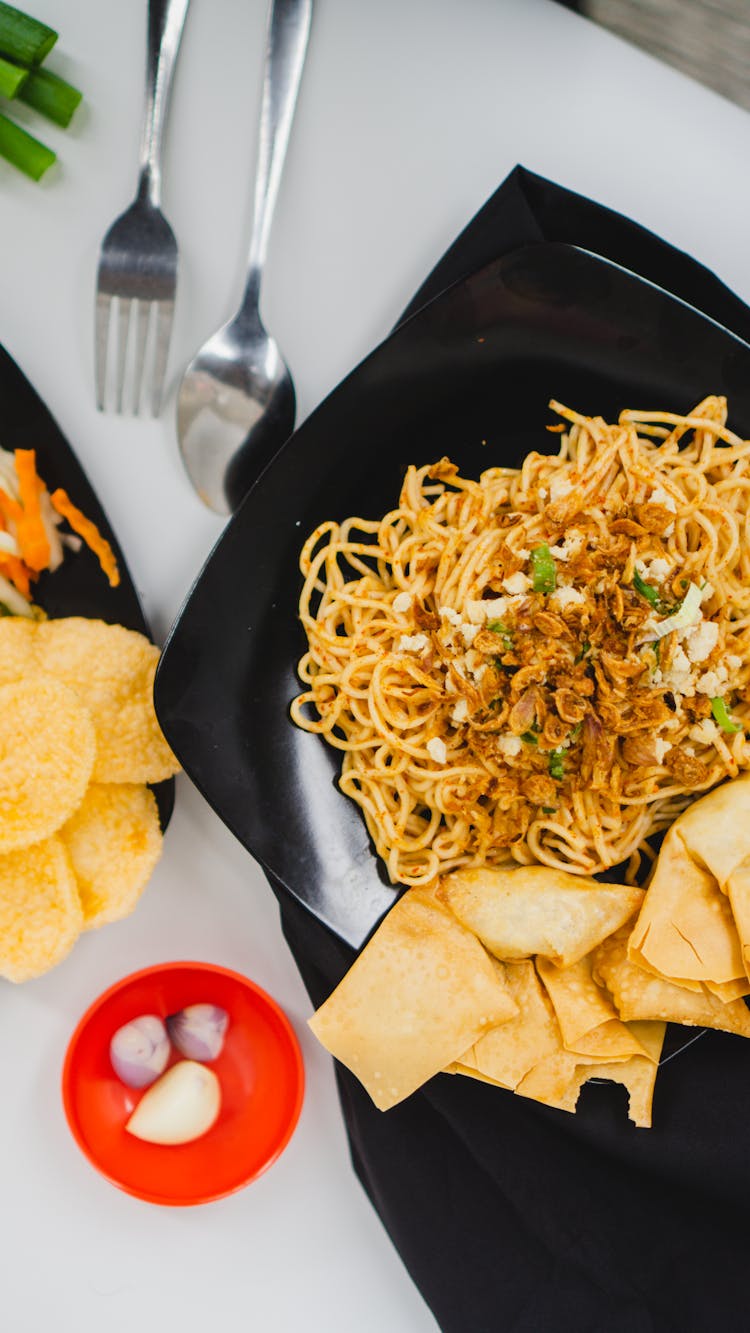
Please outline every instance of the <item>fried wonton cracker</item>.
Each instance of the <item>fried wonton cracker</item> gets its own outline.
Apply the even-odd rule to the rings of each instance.
[[[556,1104],[559,1109],[575,1112],[582,1087],[587,1082],[593,1079],[616,1082],[625,1086],[628,1092],[629,1118],[638,1127],[650,1128],[652,1121],[652,1105],[657,1071],[667,1025],[662,1022],[642,1022],[629,1024],[631,1034],[644,1053],[633,1057],[622,1063],[596,1063],[589,1066],[578,1064],[568,1086]]]
[[[646,897],[631,936],[628,950],[631,960],[667,979],[683,979],[687,981],[725,983],[745,976],[742,951],[729,900],[721,890],[715,877],[686,845],[678,819],[666,834]]]
[[[637,888],[606,884],[543,866],[531,866],[508,870],[485,868],[460,869],[443,876],[437,893],[459,920],[479,938],[490,952],[503,961],[541,955],[560,966],[568,966],[583,957],[633,915],[643,900],[643,891]]]
[[[172,776],[179,767],[159,727],[153,704],[153,684],[160,651],[144,635],[117,625],[76,617],[40,622],[36,634],[36,656],[40,667],[76,690],[91,712],[96,733],[97,751],[93,780],[99,783],[155,783]]]
[[[741,945],[745,975],[750,978],[750,774],[746,773],[723,784],[697,801],[680,816],[678,822],[682,839],[690,855],[704,864],[717,880],[720,888],[728,897]]]
[[[540,983],[532,961],[526,960],[503,965],[493,960],[496,970],[503,969],[508,988],[517,1006],[517,1014],[499,1025],[491,1028],[460,1057],[460,1072],[470,1074],[510,1089],[514,1089],[528,1071],[546,1057],[561,1048],[558,1027],[551,1004]]]
[[[0,852],[28,846],[50,836],[67,820],[82,800],[91,775],[95,759],[95,736],[90,714],[75,692],[53,678],[33,676],[29,679],[0,686]]]
[[[40,975],[59,963],[69,952],[79,935],[82,924],[82,911],[75,878],[63,843],[54,836],[25,849],[0,854],[0,975],[13,982],[22,982]]]
[[[84,928],[88,929],[121,919],[133,911],[161,853],[162,838],[156,801],[148,786],[129,784],[90,784],[80,806],[60,831],[59,836],[67,848],[78,885],[84,917]]]
[[[321,1044],[356,1075],[381,1111],[395,1105],[460,1056],[487,1028],[512,1018],[518,1011],[509,988],[478,940],[426,889],[411,888],[395,904],[332,995],[308,1022]]]
[[[569,1109],[562,1104],[566,1092],[579,1067],[594,1064],[596,1058],[583,1056],[561,1049],[534,1066],[516,1088],[517,1094],[559,1109]]]
[[[542,957],[537,960],[537,969],[550,997],[560,1029],[564,1047],[568,1051],[602,1060],[622,1060],[645,1053],[626,1025],[622,1022],[607,992],[593,980],[591,954],[567,968],[559,968]]]
[[[627,930],[623,930],[600,945],[595,954],[594,973],[607,986],[622,1020],[663,1020],[690,1026],[709,1027],[750,1037],[750,1011],[741,998],[726,1002],[705,990],[700,993],[695,993],[642,969],[628,957]]]
[[[744,977],[729,982],[719,983],[709,981],[702,983],[706,991],[720,999],[725,1004],[737,999],[750,995],[750,979]]]

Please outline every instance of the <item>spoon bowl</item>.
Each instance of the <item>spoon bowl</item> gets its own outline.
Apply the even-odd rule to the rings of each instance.
[[[187,473],[202,501],[217,512],[225,515],[235,510],[252,484],[294,429],[295,395],[291,376],[274,339],[267,333],[260,316],[260,289],[271,223],[308,43],[313,0],[271,0],[268,19],[254,203],[247,278],[243,297],[237,314],[204,344],[186,370],[177,397],[177,438]]]
[[[177,427],[180,450],[187,471],[201,500],[217,513],[227,514],[235,510],[257,476],[293,431],[295,416],[295,394],[291,376],[275,341],[266,331],[256,309],[243,310],[214,334],[195,355],[184,375],[177,399]]]

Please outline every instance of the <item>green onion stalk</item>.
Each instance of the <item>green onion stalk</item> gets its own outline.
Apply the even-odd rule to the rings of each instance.
[[[40,64],[49,53],[57,40],[58,35],[56,31],[42,22],[0,0],[0,54],[22,66],[35,66]]]
[[[742,729],[742,724],[732,719],[730,715],[724,698],[719,695],[710,699],[712,713],[715,720],[719,727],[726,733],[732,734],[736,733]]]
[[[56,160],[56,154],[16,124],[0,113],[0,155],[37,182],[44,173]]]
[[[23,84],[18,95],[20,100],[62,127],[67,128],[75,111],[82,99],[82,92],[58,76],[44,69],[30,71],[28,78]]]
[[[532,549],[530,553],[530,559],[533,591],[540,593],[547,594],[552,592],[556,586],[556,566],[549,547],[547,543],[542,543]]]
[[[16,96],[30,77],[28,70],[0,57],[0,95],[11,100]]]

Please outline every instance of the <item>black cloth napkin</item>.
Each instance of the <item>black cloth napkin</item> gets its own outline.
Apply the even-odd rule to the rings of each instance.
[[[381,1114],[346,1068],[336,1070],[354,1169],[443,1333],[658,1333],[750,1328],[750,1307],[745,1287],[747,1202],[750,1197],[750,1137],[743,1122],[750,1106],[750,1045],[740,1037],[708,1032],[659,1069],[652,1130],[637,1129],[628,1122],[625,1090],[611,1085],[586,1085],[575,1117],[459,1076],[440,1075],[401,1105]],[[518,166],[437,265],[404,314],[405,318],[454,282],[517,247],[547,240],[573,243],[614,261],[666,288],[750,342],[750,310],[710,272],[640,226]],[[353,962],[354,953],[272,881],[280,906],[284,933],[315,1007],[327,997]]]

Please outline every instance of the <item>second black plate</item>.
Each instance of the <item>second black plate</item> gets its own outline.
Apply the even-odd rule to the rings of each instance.
[[[38,471],[50,490],[63,486],[73,501],[96,525],[115,551],[121,575],[117,588],[110,587],[97,559],[87,547],[67,557],[58,570],[41,576],[34,590],[34,598],[50,617],[79,616],[98,619],[151,635],[121,549],[105,513],[70,445],[40,397],[4,348],[0,347],[0,398],[2,413],[0,420],[0,447],[10,451],[20,447],[36,449]],[[174,806],[174,780],[168,780],[154,786],[162,828],[166,828]]]

